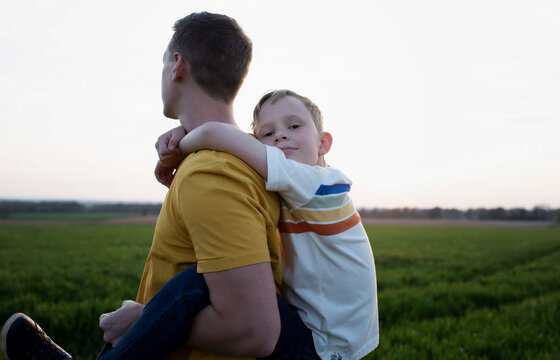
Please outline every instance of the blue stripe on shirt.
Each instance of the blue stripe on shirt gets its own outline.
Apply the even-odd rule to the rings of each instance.
[[[351,188],[349,184],[336,184],[332,185],[321,185],[316,192],[315,195],[324,195],[337,194],[342,193],[349,192]]]

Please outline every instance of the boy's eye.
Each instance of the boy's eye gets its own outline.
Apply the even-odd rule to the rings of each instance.
[[[299,128],[301,126],[298,124],[294,124],[290,126],[290,128],[295,129]]]
[[[272,136],[272,132],[268,131],[270,132],[266,132],[262,134],[262,137],[267,137]]]

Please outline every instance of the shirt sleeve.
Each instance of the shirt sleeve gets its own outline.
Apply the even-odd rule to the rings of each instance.
[[[338,170],[330,167],[312,166],[300,163],[286,158],[283,152],[278,148],[270,146],[265,146],[267,153],[267,163],[268,177],[265,188],[269,191],[277,191],[290,208],[300,208],[311,200],[315,195],[320,193],[323,189],[339,185],[349,189],[352,183],[351,180]]]
[[[264,180],[244,163],[231,155],[223,153],[214,163],[190,171],[187,181],[183,182],[179,191],[179,211],[189,233],[195,252],[200,273],[220,271],[270,261],[270,253],[267,244],[267,224],[272,222],[266,210],[267,195],[264,186]]]

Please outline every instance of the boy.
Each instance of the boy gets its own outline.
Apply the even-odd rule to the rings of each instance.
[[[179,147],[186,154],[205,149],[228,152],[243,160],[267,180],[267,190],[279,192],[284,202],[279,228],[282,234],[283,254],[283,296],[291,308],[279,299],[279,306],[282,328],[279,341],[273,353],[266,359],[327,359],[331,360],[358,359],[372,351],[378,345],[378,321],[374,263],[368,238],[360,222],[360,218],[347,194],[350,189],[350,180],[337,170],[327,167],[324,158],[332,143],[332,136],[323,130],[322,117],[318,107],[308,99],[288,90],[267,93],[255,108],[253,126],[255,138],[230,125],[214,122],[205,124],[188,133],[180,142]],[[206,292],[203,279],[197,277],[195,268],[189,268],[178,275],[163,287],[144,311],[157,312],[162,308],[177,308],[185,310],[174,312],[168,321],[157,327],[141,318],[132,331],[153,327],[149,331],[164,334],[162,341],[171,341],[175,336],[178,344],[186,335],[191,315],[184,309],[203,306]],[[166,343],[166,349],[176,345]],[[160,157],[167,150],[160,150]],[[115,348],[123,347],[120,342]]]
[[[330,149],[333,137],[323,130],[322,116],[317,106],[307,98],[288,90],[269,92],[257,104],[252,125],[256,139],[229,125],[218,123],[208,123],[186,135],[179,145],[184,154],[206,149],[228,152],[245,161],[267,181],[267,190],[279,192],[283,202],[279,229],[282,234],[283,254],[283,295],[287,303],[295,307],[306,326],[312,330],[314,346],[321,359],[359,359],[373,350],[378,345],[378,326],[374,263],[368,238],[361,224],[359,216],[347,194],[352,183],[339,171],[326,166],[324,156]]]

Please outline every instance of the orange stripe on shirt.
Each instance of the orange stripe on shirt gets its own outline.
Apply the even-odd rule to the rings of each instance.
[[[360,222],[360,217],[357,211],[352,216],[342,221],[330,224],[314,224],[303,221],[296,223],[284,222],[280,222],[278,226],[281,233],[292,233],[296,234],[308,232],[313,232],[325,236],[335,235],[343,232],[351,228]]]

